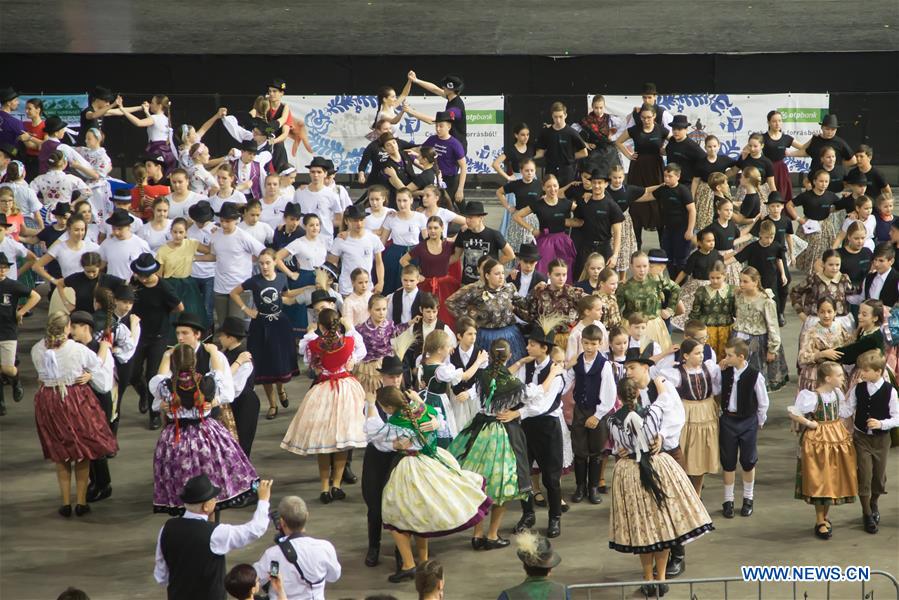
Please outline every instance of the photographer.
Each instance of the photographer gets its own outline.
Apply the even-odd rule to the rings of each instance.
[[[309,537],[303,534],[309,514],[305,502],[297,496],[289,496],[282,499],[278,507],[277,520],[277,528],[282,535],[277,538],[277,544],[267,549],[253,566],[262,586],[277,575],[287,600],[325,600],[325,583],[337,581],[341,575],[341,567],[338,561],[334,547],[330,542]]]
[[[226,576],[224,583],[226,591],[237,600],[254,600],[262,588],[254,569],[251,565],[243,563],[232,568]],[[269,600],[288,600],[278,576],[271,576]]]

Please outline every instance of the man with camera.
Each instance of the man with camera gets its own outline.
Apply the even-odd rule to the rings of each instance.
[[[305,502],[297,496],[287,496],[280,501],[277,512],[271,516],[279,533],[275,545],[267,549],[253,566],[259,579],[260,585],[264,585],[273,577],[278,577],[288,600],[325,600],[325,584],[335,582],[341,577],[341,566],[338,562],[334,546],[326,540],[321,540],[306,536],[304,531],[308,517],[308,512]]]

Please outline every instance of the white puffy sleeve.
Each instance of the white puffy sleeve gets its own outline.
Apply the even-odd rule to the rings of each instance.
[[[815,391],[809,390],[800,390],[794,402],[793,408],[800,414],[803,415],[814,412],[817,404],[817,395]],[[845,405],[848,404],[844,402],[841,404]]]

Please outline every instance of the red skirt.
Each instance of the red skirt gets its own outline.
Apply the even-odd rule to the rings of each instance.
[[[438,318],[452,329],[454,329],[455,323],[455,318],[446,306],[445,302],[447,298],[458,290],[460,286],[461,276],[461,261],[449,265],[448,275],[441,277],[428,277],[419,284],[420,291],[431,293],[439,299]]]
[[[776,189],[781,195],[785,203],[793,198],[791,178],[787,167],[783,160],[774,161],[774,177]]]
[[[35,397],[35,418],[38,434],[45,459],[58,463],[71,461],[94,460],[118,451],[117,442],[111,431],[103,411],[95,395],[87,384],[66,386],[66,398],[62,398],[58,388],[41,386]]]

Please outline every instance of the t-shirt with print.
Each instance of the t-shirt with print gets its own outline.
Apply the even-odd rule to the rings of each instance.
[[[5,341],[16,340],[18,329],[16,313],[20,299],[30,295],[30,291],[28,287],[14,279],[7,277],[0,281],[0,341]]]
[[[460,232],[455,241],[455,248],[463,248],[462,261],[462,284],[475,283],[479,278],[477,266],[480,258],[485,255],[498,259],[501,250],[507,245],[507,241],[499,231],[485,227],[481,232],[476,233],[471,230],[467,230]]]
[[[465,158],[465,149],[461,142],[456,138],[451,136],[445,140],[440,138],[436,135],[431,135],[422,145],[422,147],[432,147],[437,155],[437,164],[444,177],[451,177],[459,174],[460,171],[458,161]]]

